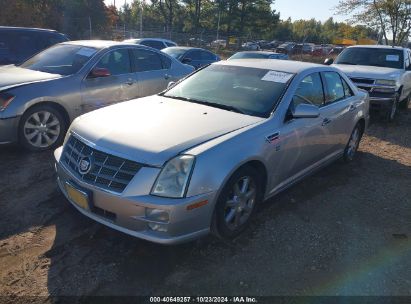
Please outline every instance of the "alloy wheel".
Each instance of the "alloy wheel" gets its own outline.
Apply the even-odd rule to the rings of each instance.
[[[352,160],[358,148],[360,139],[360,131],[358,126],[357,126],[351,135],[350,139],[348,143],[346,155],[347,155],[348,159]]]
[[[246,222],[252,214],[253,208],[256,202],[257,190],[255,182],[251,176],[244,176],[234,183],[227,200],[225,203],[224,214],[225,223],[228,228],[232,231],[236,230]]]
[[[60,135],[61,129],[61,123],[58,117],[52,113],[44,110],[42,111],[35,112],[28,117],[24,124],[23,129],[24,135],[27,141],[31,145],[36,148],[46,148],[52,146],[56,142]]]

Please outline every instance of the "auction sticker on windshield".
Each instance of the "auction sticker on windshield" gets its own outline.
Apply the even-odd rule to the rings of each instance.
[[[93,55],[96,51],[95,49],[91,48],[84,47],[80,49],[77,53],[77,55],[79,55],[89,57]]]
[[[274,71],[268,71],[261,80],[266,81],[268,81],[280,83],[286,83],[292,78],[293,74],[289,73]]]
[[[387,55],[386,57],[386,61],[390,61],[397,62],[399,61],[400,57],[399,55]]]

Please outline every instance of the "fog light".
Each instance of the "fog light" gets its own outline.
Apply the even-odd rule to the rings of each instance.
[[[169,215],[167,211],[165,210],[158,209],[146,208],[145,211],[145,216],[148,220],[158,222],[162,222],[166,223],[169,222]]]
[[[168,228],[167,229],[167,225],[163,224],[153,223],[148,223],[149,228],[154,231],[163,232],[167,232]]]

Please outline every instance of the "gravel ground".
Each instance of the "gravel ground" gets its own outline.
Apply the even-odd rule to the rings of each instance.
[[[12,147],[0,147],[0,294],[17,296],[106,295],[310,295],[411,295],[411,109],[401,112],[396,123],[373,122],[363,139],[356,160],[348,165],[338,161],[262,205],[248,230],[233,242],[223,242],[210,237],[184,245],[166,247],[132,238],[93,222],[78,213],[61,195],[56,186],[52,153],[29,154]]]

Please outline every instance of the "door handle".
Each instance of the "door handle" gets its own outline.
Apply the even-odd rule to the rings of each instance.
[[[166,74],[165,73],[164,77],[167,81],[171,76],[172,75]]]
[[[325,118],[322,123],[322,126],[325,126],[329,124],[330,122],[331,124],[331,120],[329,118]]]
[[[134,84],[135,83],[132,79],[128,79],[125,83],[130,86]]]
[[[357,107],[353,104],[352,103],[349,107],[349,110],[350,112],[355,110],[356,108]]]

